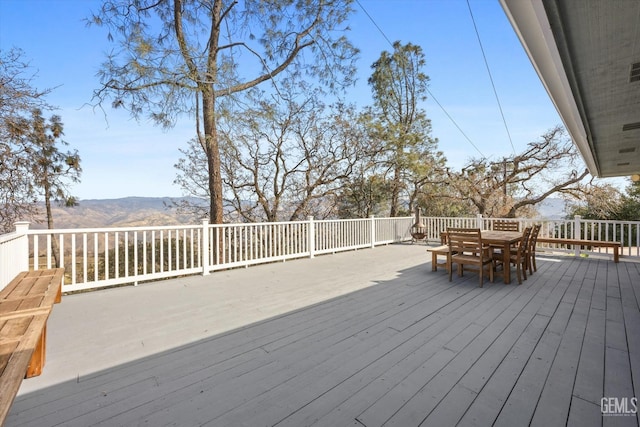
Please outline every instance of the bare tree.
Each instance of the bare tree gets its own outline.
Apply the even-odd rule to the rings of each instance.
[[[246,221],[260,221],[297,220],[311,215],[323,218],[335,214],[336,192],[351,173],[354,166],[360,159],[363,138],[353,108],[339,103],[328,107],[320,101],[320,92],[311,89],[297,81],[283,81],[277,97],[257,90],[251,91],[249,99],[244,105],[256,105],[241,111],[228,112],[227,118],[221,121],[220,133],[222,144],[222,173],[227,195],[224,201],[231,219]],[[203,176],[194,171],[179,170],[179,182],[188,195],[202,194],[204,187],[202,182]],[[191,147],[180,165],[192,165],[201,164],[203,158]]]
[[[177,199],[172,199],[168,207],[176,210],[179,214],[188,216],[194,220],[198,220],[208,217],[210,196],[208,182],[208,172],[206,156],[196,137],[188,141],[187,149],[183,148],[179,149],[183,157],[180,157],[174,167],[177,171],[176,177],[174,181],[182,190],[183,194],[187,198]]]
[[[571,218],[576,215],[580,215],[588,219],[592,219],[627,220],[632,218],[620,218],[618,214],[622,211],[625,198],[624,194],[619,189],[608,183],[601,184],[593,181],[580,186],[571,194],[566,196],[568,214]]]
[[[525,152],[497,161],[491,162],[486,159],[472,160],[458,173],[448,171],[449,180],[462,200],[467,200],[476,207],[478,213],[494,217],[514,217],[526,209],[531,208],[553,194],[562,193],[574,193],[580,189],[579,183],[590,174],[582,163],[575,147],[567,137],[563,128],[558,126],[545,133],[538,142],[529,143]]]
[[[357,52],[343,36],[344,23],[351,11],[350,0],[247,0],[240,2],[233,0],[106,0],[100,11],[92,17],[91,23],[109,28],[109,39],[117,40],[118,48],[109,55],[100,72],[101,86],[93,95],[99,105],[111,98],[113,107],[125,107],[136,118],[146,114],[158,124],[172,126],[177,116],[186,113],[195,118],[197,139],[207,158],[210,205],[209,214],[211,223],[223,222],[223,194],[218,126],[219,114],[219,100],[272,80],[285,69],[295,67],[334,88],[350,84],[354,73],[353,61]]]

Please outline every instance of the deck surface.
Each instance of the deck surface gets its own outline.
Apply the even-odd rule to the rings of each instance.
[[[42,376],[24,381],[5,426],[202,426],[490,426],[638,426],[638,415],[602,415],[601,398],[633,410],[631,398],[640,397],[640,263],[623,258],[618,265],[607,259],[538,256],[538,271],[521,285],[487,282],[479,289],[477,275],[470,273],[449,283],[446,271],[431,272],[430,256],[423,244],[390,246],[222,272],[137,286],[66,296],[53,312],[48,325],[47,362]]]

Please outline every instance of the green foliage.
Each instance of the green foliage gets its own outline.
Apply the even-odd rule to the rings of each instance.
[[[409,43],[405,45],[395,41],[393,53],[383,51],[379,59],[372,65],[373,73],[368,80],[373,92],[374,104],[365,115],[369,120],[370,137],[377,151],[376,162],[380,172],[390,184],[390,216],[410,213],[419,194],[427,189],[426,185],[440,180],[436,177],[442,173],[445,160],[442,152],[437,151],[437,140],[431,137],[431,124],[424,111],[419,107],[419,103],[426,100],[428,77],[422,70],[426,63],[421,47]],[[400,201],[405,195],[410,204],[403,208]]]
[[[630,221],[640,221],[640,182],[631,182],[626,189],[626,195],[623,195],[621,205],[618,214],[618,219]]]
[[[361,175],[346,182],[338,198],[337,215],[340,218],[366,218],[372,215],[381,216],[389,209],[388,202],[391,189],[389,184],[381,175],[372,175],[366,176],[362,173]]]
[[[41,197],[45,200],[48,228],[53,228],[53,222],[50,203],[54,201],[64,205],[71,206],[77,203],[75,198],[68,193],[69,182],[73,183],[78,182],[81,174],[80,159],[77,150],[71,151],[61,151],[61,148],[69,145],[62,139],[63,133],[63,126],[60,116],[54,114],[48,121],[43,117],[41,109],[34,109],[29,117],[17,116],[8,126],[8,133],[9,139],[16,146],[23,147],[28,156],[28,164],[30,181],[30,188],[34,195]]]
[[[578,214],[584,219],[605,220],[630,221],[640,221],[640,184],[629,181],[629,185],[626,187],[625,192],[621,192],[615,187],[610,184],[605,184],[601,185],[593,184],[584,189],[579,200],[575,201],[570,205],[567,217],[571,218]]]
[[[31,86],[32,72],[28,63],[23,58],[23,52],[17,48],[6,51],[0,50],[0,234],[14,230],[14,222],[20,220],[33,220],[38,214],[37,203],[39,196],[37,183],[35,182],[34,167],[37,163],[33,157],[34,147],[33,142],[23,137],[24,128],[29,122],[32,111],[53,109],[44,99],[51,90],[37,90]]]

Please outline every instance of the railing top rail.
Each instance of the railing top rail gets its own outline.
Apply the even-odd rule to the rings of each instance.
[[[371,218],[353,218],[351,219],[347,219],[343,220],[337,219],[329,219],[315,220],[315,222],[323,222],[327,223],[336,222],[367,222],[371,220]],[[373,218],[376,219],[388,219],[386,218]],[[402,219],[400,218],[393,218],[396,219]]]
[[[297,221],[288,221],[266,222],[258,222],[236,223],[209,224],[207,224],[209,228],[214,228],[237,227],[257,226],[272,225],[278,225],[301,224],[305,224],[309,222],[308,220],[299,220]],[[317,222],[319,220],[313,220]]]
[[[203,226],[195,224],[197,225],[185,225],[163,226],[146,226],[124,227],[112,227],[90,228],[60,229],[29,229],[26,233],[30,235],[51,234],[72,234],[113,232],[124,232],[173,230],[182,229],[193,229],[200,228]]]
[[[0,235],[0,244],[3,243],[5,243],[14,240],[23,236],[23,234],[15,233],[17,232],[13,232],[11,233]]]

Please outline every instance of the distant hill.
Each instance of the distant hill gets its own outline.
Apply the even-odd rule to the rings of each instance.
[[[185,224],[195,224],[199,222],[190,217],[177,214],[174,209],[166,207],[171,204],[172,198],[127,197],[118,199],[88,200],[81,200],[78,206],[69,208],[54,205],[53,210],[54,226],[59,229],[78,228],[119,227],[154,226]],[[46,227],[46,219],[43,213],[40,224],[32,224],[31,228],[41,229]]]
[[[118,199],[86,200],[81,200],[78,206],[70,208],[54,206],[53,211],[55,228],[61,229],[80,228],[157,226],[183,224],[196,224],[201,221],[185,215],[178,215],[175,210],[167,207],[174,200],[183,200],[179,198],[127,197]],[[536,207],[541,218],[550,219],[560,219],[565,217],[565,202],[561,199],[549,198]],[[39,229],[46,229],[46,219],[43,213],[40,223],[32,224],[30,228]]]
[[[566,207],[566,203],[563,199],[553,198],[547,198],[541,203],[536,206],[536,210],[537,209],[541,218],[550,219],[563,219],[566,215],[565,209]]]

